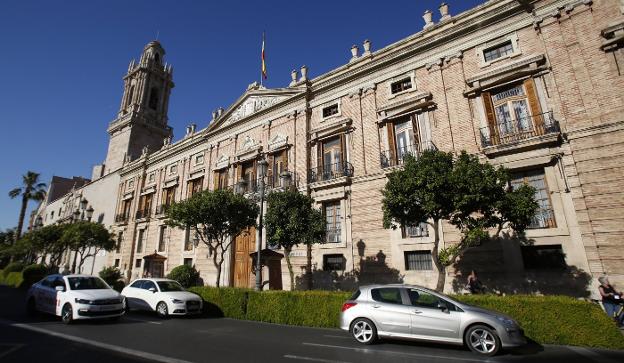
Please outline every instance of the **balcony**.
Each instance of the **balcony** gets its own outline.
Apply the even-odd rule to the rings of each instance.
[[[417,158],[421,155],[423,151],[428,150],[434,151],[437,150],[436,146],[431,142],[425,142],[427,143],[409,145],[405,147],[397,147],[396,152],[394,149],[382,151],[380,154],[380,164],[382,168],[386,168],[403,165],[404,161],[407,156],[412,156]]]
[[[529,146],[533,144],[540,144],[546,142],[551,142],[557,140],[560,133],[560,129],[558,121],[553,118],[552,111],[544,113],[529,116],[515,120],[509,120],[497,124],[496,134],[492,135],[489,127],[480,128],[481,142],[483,148],[499,148]]]
[[[341,229],[340,227],[336,227],[334,228],[327,228],[326,231],[326,242],[329,243],[340,243],[341,241]]]
[[[117,214],[115,217],[115,223],[127,223],[129,218],[129,216],[127,213],[123,213],[121,214]]]
[[[542,209],[539,209],[534,216],[531,222],[527,228],[529,229],[552,228],[556,228],[556,223],[555,219],[554,212],[551,208],[546,208]]]
[[[135,219],[140,219],[149,218],[151,213],[151,210],[149,209],[145,209],[143,210],[138,210],[135,215]]]
[[[353,177],[354,169],[350,162],[341,162],[339,163],[324,165],[319,167],[313,168],[309,170],[308,179],[308,183],[314,183],[324,181],[328,181],[344,177]]]
[[[164,204],[156,207],[155,215],[163,215],[167,212],[171,205],[169,204]]]
[[[293,185],[293,180],[294,176],[292,172],[288,171],[284,171],[279,175],[267,175],[265,179],[265,191],[271,189],[286,188],[291,185]],[[261,179],[250,179],[244,178],[234,185],[226,188],[232,189],[234,192],[242,194],[255,193],[259,192],[260,183]]]

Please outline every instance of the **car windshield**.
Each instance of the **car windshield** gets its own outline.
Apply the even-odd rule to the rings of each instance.
[[[173,281],[158,281],[157,283],[160,289],[160,291],[164,292],[177,291],[184,291],[183,287],[177,282]]]
[[[69,285],[71,290],[82,290],[103,289],[107,289],[109,288],[104,281],[99,278],[95,277],[69,277],[68,279]]]

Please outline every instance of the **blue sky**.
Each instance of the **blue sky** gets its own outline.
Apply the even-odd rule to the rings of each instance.
[[[122,78],[131,59],[138,58],[144,45],[158,36],[167,53],[165,60],[174,65],[174,83],[169,110],[170,125],[174,128],[174,140],[181,136],[186,125],[194,121],[201,128],[206,126],[213,110],[220,106],[226,107],[239,97],[251,82],[259,80],[261,35],[266,30],[267,87],[283,87],[288,85],[291,70],[305,64],[309,69],[309,76],[314,77],[346,63],[350,57],[351,44],[361,45],[364,39],[371,39],[373,51],[422,30],[422,14],[426,8],[433,10],[435,22],[439,18],[438,7],[441,1],[410,0],[386,1],[308,1],[288,0],[166,1],[153,0],[121,1],[48,1],[8,0],[0,3],[0,124],[3,130],[3,140],[0,144],[0,229],[15,227],[21,201],[8,198],[8,191],[20,184],[22,174],[29,170],[41,173],[43,181],[48,182],[52,175],[90,177],[92,166],[104,161],[108,139],[105,129],[118,110],[122,93]],[[484,0],[446,0],[453,16],[480,3]]]

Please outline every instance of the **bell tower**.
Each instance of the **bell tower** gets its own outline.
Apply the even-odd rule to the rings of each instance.
[[[108,131],[110,137],[108,151],[102,175],[108,174],[122,167],[125,161],[135,159],[141,155],[143,149],[147,147],[152,151],[159,149],[163,144],[164,139],[172,136],[172,129],[168,125],[168,107],[171,90],[174,86],[173,79],[173,67],[164,63],[165,50],[158,41],[152,41],[145,46],[138,63],[133,59],[130,63],[126,74],[123,78],[124,82],[124,90],[120,108],[116,118],[109,124]]]

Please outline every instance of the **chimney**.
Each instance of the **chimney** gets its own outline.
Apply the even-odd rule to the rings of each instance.
[[[430,10],[426,10],[423,15],[423,18],[425,22],[423,29],[426,29],[434,25],[433,21],[432,20],[432,13]]]
[[[221,115],[222,115],[224,111],[223,107],[219,107],[217,110],[217,117],[221,117]]]
[[[364,51],[362,55],[365,56],[367,56],[371,54],[371,43],[367,38],[363,43],[363,47]]]
[[[351,48],[351,52],[352,56],[350,60],[350,62],[356,61],[358,58],[358,53],[359,49],[358,49],[357,45],[353,45]]]
[[[307,74],[308,70],[307,66],[303,65],[301,68],[301,76],[299,82],[304,82],[308,80],[307,78]]]
[[[289,85],[289,86],[293,86],[297,84],[297,79],[298,73],[296,69],[293,69],[291,72],[291,81]]]
[[[442,3],[439,7],[440,14],[441,16],[440,20],[441,22],[451,18],[451,17],[449,14],[449,8],[448,4],[444,3]]]
[[[213,111],[212,112],[212,118],[214,121],[217,117],[217,111],[215,110]]]

